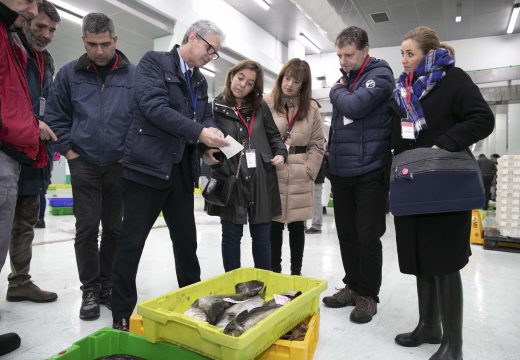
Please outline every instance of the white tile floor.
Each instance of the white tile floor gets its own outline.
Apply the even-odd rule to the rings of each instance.
[[[1,274],[0,289],[0,332],[17,331],[23,340],[21,348],[3,358],[21,360],[43,359],[66,348],[75,341],[102,327],[111,326],[111,313],[103,306],[99,320],[89,322],[80,320],[78,314],[81,299],[73,246],[74,220],[72,216],[55,216],[47,215],[47,229],[37,230],[33,250],[32,273],[34,281],[44,289],[56,291],[60,297],[55,303],[37,304],[27,302],[7,303],[4,296],[9,265],[8,261]],[[429,359],[438,345],[426,345],[416,348],[403,348],[394,343],[393,338],[397,333],[411,330],[417,321],[417,309],[414,277],[401,274],[398,267],[392,216],[387,216],[387,233],[382,240],[384,250],[383,281],[377,315],[370,324],[357,325],[348,321],[351,308],[331,309],[322,306],[319,342],[314,359]],[[464,291],[464,359],[489,359],[512,360],[520,359],[520,314],[517,307],[520,303],[520,254],[485,250],[478,246],[473,246],[473,255],[468,266],[462,272]],[[158,296],[177,287],[168,231],[161,217],[148,238],[138,275],[139,296],[141,300]],[[324,215],[324,230],[322,235],[307,235],[303,271],[304,275],[328,280],[329,288],[323,295],[332,293],[341,283],[343,274],[333,215]],[[198,253],[204,279],[223,272],[220,250],[220,228],[218,218],[207,216],[202,210],[202,199],[196,198],[196,214],[199,243]],[[242,260],[243,266],[252,266],[251,243],[246,229]],[[284,271],[288,270],[288,245],[284,243]]]

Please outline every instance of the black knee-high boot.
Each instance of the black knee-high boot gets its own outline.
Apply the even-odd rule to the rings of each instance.
[[[446,275],[436,276],[437,288],[439,296],[443,334],[441,345],[437,351],[429,360],[462,360],[462,335],[463,313],[463,295],[462,284],[459,271]]]
[[[301,275],[301,271],[304,251],[305,240],[305,236],[304,221],[296,221],[288,224],[289,236],[290,249],[291,255],[291,275]]]
[[[419,313],[419,323],[412,332],[400,334],[395,337],[395,342],[401,346],[412,347],[420,346],[425,343],[433,344],[437,344],[441,343],[442,331],[439,310],[439,306],[435,278],[432,276],[417,275],[417,289]]]
[[[283,233],[284,225],[285,224],[273,221],[271,224],[271,269],[272,271],[280,273],[282,269],[281,266],[282,259],[281,258],[282,253]]]

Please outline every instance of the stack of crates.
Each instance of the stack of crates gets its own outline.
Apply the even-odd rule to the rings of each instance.
[[[52,215],[72,215],[73,213],[73,199],[70,197],[52,197],[48,199],[49,204]]]
[[[520,238],[520,155],[503,155],[498,159],[497,180],[496,214],[496,218],[501,235],[516,238]]]

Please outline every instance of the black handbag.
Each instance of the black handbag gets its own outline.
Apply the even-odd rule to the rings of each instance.
[[[206,201],[210,204],[223,207],[228,204],[235,189],[238,176],[240,169],[241,162],[242,156],[241,152],[239,159],[236,174],[228,177],[220,177],[216,176],[212,173],[211,177],[209,181],[203,190],[202,194]]]
[[[471,152],[467,149],[459,152],[450,152],[442,149],[430,148],[417,148],[402,152],[393,158],[390,176],[390,211],[395,216],[464,211],[481,208],[484,203],[484,190],[482,178],[478,164]]]

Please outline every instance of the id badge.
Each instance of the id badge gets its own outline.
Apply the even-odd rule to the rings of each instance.
[[[256,168],[256,157],[255,150],[253,149],[252,149],[245,150],[245,151],[247,166],[249,168]]]
[[[43,117],[45,113],[46,103],[46,99],[44,97],[40,97],[39,100],[39,116],[42,117]]]
[[[401,122],[402,138],[405,139],[415,140],[414,126],[413,122],[408,119],[401,119]]]

